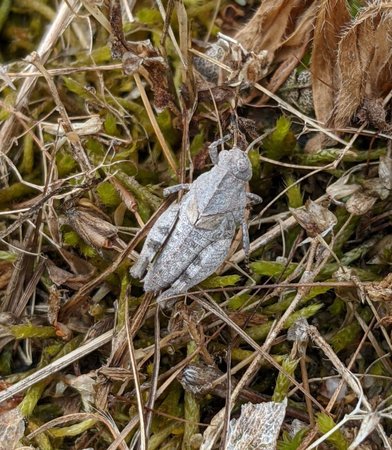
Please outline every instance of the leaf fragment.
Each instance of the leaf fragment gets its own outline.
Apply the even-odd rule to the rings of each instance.
[[[320,5],[315,24],[311,65],[314,106],[316,118],[321,122],[325,124],[329,117],[333,108],[336,93],[335,88],[337,80],[337,75],[335,69],[337,55],[336,51],[340,37],[341,29],[350,21],[350,15],[348,11],[346,0],[323,0]]]
[[[0,414],[0,450],[14,450],[18,445],[19,440],[23,437],[25,428],[24,418],[19,409],[20,408],[15,408]]]
[[[287,403],[287,399],[280,403],[271,402],[255,404],[249,403],[242,405],[240,418],[231,420],[229,431],[229,438],[227,446],[227,450],[253,450],[251,449],[275,450],[278,436],[285,416]]]
[[[297,222],[305,229],[310,237],[314,237],[318,235],[326,235],[337,223],[337,217],[325,207],[309,199],[303,207],[295,209],[290,209]]]
[[[376,108],[378,99],[383,99],[389,92],[392,86],[392,67],[390,63],[392,52],[392,21],[391,6],[387,3],[373,4],[363,9],[344,34],[338,46],[337,70],[336,75],[338,82],[337,96],[332,115],[328,125],[340,128],[347,126],[356,115],[360,107],[365,107],[365,116],[358,116],[359,120],[370,122],[378,128],[385,129],[387,125],[380,115],[380,110]]]

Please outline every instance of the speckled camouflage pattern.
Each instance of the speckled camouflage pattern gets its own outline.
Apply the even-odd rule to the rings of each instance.
[[[259,197],[246,193],[246,186],[252,175],[251,165],[246,153],[237,148],[217,154],[215,145],[210,151],[211,159],[216,165],[209,171],[201,175],[191,185],[179,185],[168,189],[169,194],[184,189],[190,190],[178,203],[174,203],[164,212],[151,229],[138,260],[131,270],[131,275],[135,278],[142,278],[147,269],[144,281],[145,292],[154,292],[163,291],[157,299],[161,302],[169,297],[184,293],[190,288],[201,282],[217,270],[224,261],[227,255],[238,225],[243,225],[245,250],[250,244],[244,214],[248,197],[253,203],[261,201]]]

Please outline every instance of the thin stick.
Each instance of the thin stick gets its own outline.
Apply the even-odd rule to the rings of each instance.
[[[134,79],[141,96],[143,103],[155,133],[160,144],[162,148],[164,154],[170,166],[174,173],[177,173],[178,166],[170,150],[160,129],[150,103],[139,75],[138,73],[134,73]]]

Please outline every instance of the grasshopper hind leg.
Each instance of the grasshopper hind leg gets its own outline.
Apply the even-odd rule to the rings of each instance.
[[[203,281],[217,270],[224,261],[229,251],[232,240],[232,237],[213,242],[205,248],[199,254],[172,285],[170,288],[161,293],[157,300],[164,308],[166,305],[166,299],[173,296],[187,292],[188,289]]]
[[[150,231],[137,261],[130,270],[130,273],[133,278],[141,279],[144,275],[147,269],[148,265],[154,258],[162,246],[169,235],[172,228],[178,216],[179,207],[177,204],[173,204],[161,215]]]

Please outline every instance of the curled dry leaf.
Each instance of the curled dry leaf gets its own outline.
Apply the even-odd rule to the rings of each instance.
[[[362,182],[362,186],[366,193],[378,197],[382,200],[383,200],[387,199],[390,193],[389,191],[384,185],[380,178],[376,177],[378,178],[373,178],[365,180]]]
[[[390,192],[384,185],[380,178],[373,178],[363,181],[362,184],[361,189],[353,193],[353,194],[346,203],[346,207],[347,211],[355,215],[362,215],[369,211],[378,199],[384,200],[389,197]]]
[[[302,13],[301,8],[294,10],[293,16],[290,22],[295,24],[294,30],[287,30],[288,37],[283,40],[281,46],[276,50],[275,54],[274,63],[278,64],[267,85],[267,89],[274,93],[278,90],[293,72],[299,78],[300,89],[304,91],[300,94],[299,109],[306,114],[313,113],[313,98],[310,87],[311,85],[310,72],[306,70],[297,75],[295,69],[303,58],[313,35],[314,23],[319,3],[315,1],[304,10],[302,14],[297,17],[296,15]],[[266,95],[256,104],[260,105],[269,100]],[[307,84],[308,89],[304,88]]]
[[[124,72],[129,75],[138,73],[144,77],[149,83],[154,94],[154,103],[157,109],[161,110],[169,106],[173,112],[178,113],[173,97],[169,90],[169,80],[168,75],[169,71],[169,67],[166,60],[151,43],[150,39],[134,42],[126,41],[123,30],[121,7],[119,0],[114,0],[110,2],[109,19],[112,33],[111,50],[113,59],[122,59]]]
[[[0,450],[14,450],[18,445],[19,440],[23,437],[24,433],[25,427],[24,419],[18,408],[15,408],[6,412],[5,412],[0,415]]]
[[[46,260],[46,267],[50,280],[57,286],[61,286],[63,285],[69,287],[70,289],[77,290],[83,287],[86,283],[92,279],[94,272],[77,274],[70,273],[70,272],[55,265],[51,260]],[[52,299],[52,293],[50,294],[50,298],[53,303],[53,309],[51,317],[54,319],[57,315],[55,304],[58,300],[56,300],[56,296],[60,295],[57,290]],[[50,305],[52,304],[50,301]]]
[[[91,245],[98,250],[103,248],[108,249],[112,248],[117,239],[117,227],[106,221],[96,214],[85,208],[77,207],[70,207],[65,212],[66,223],[74,229],[86,243]]]
[[[119,194],[122,200],[128,209],[128,210],[132,212],[136,212],[138,210],[138,206],[134,196],[124,187],[124,185],[115,178],[113,178],[110,180],[113,185]]]
[[[303,207],[295,209],[290,208],[290,210],[296,220],[307,232],[310,237],[315,237],[318,235],[326,235],[337,223],[337,217],[325,207],[309,199]]]
[[[281,426],[285,416],[287,403],[287,398],[283,402],[279,403],[272,402],[256,404],[248,403],[241,406],[241,414],[238,419],[234,419],[230,422],[229,437],[227,448],[229,450],[250,450],[254,449],[275,450]]]
[[[67,375],[65,378],[65,382],[70,386],[79,392],[85,411],[90,411],[93,404],[94,405],[96,380],[90,374],[84,374],[76,377],[72,375]]]
[[[339,44],[336,75],[338,82],[338,90],[333,113],[329,121],[329,125],[335,127],[346,127],[359,111],[362,115],[360,119],[368,121],[373,125],[382,129],[386,128],[385,113],[380,112],[380,99],[384,99],[392,87],[392,67],[390,63],[392,51],[392,11],[390,3],[386,2],[375,4],[363,9],[344,34]]]
[[[347,184],[349,180],[350,176],[346,175],[341,177],[334,183],[329,186],[326,191],[330,198],[334,200],[338,200],[351,195],[361,189],[360,184]]]
[[[173,112],[177,112],[174,100],[169,88],[169,81],[168,79],[169,67],[166,61],[152,45],[150,40],[135,42],[126,42],[126,50],[122,55],[123,68],[126,74],[131,75],[138,73],[144,77],[149,83],[154,94],[154,105],[159,110],[169,107]]]
[[[97,114],[85,121],[81,122],[72,122],[72,130],[80,136],[84,136],[98,133],[101,130],[103,121]],[[63,127],[61,123],[56,124],[52,123],[44,122],[42,124],[43,131],[53,135],[60,136],[65,136],[66,132]]]
[[[348,212],[354,215],[362,215],[367,213],[373,206],[376,203],[377,199],[375,196],[371,196],[361,190],[354,193],[349,199],[346,204],[346,208]]]
[[[134,43],[132,51],[128,51],[124,52],[122,56],[122,60],[124,72],[128,75],[132,75],[136,72],[141,71],[142,67],[147,64],[159,64],[162,69],[166,69],[167,67],[163,58],[157,52],[154,48],[149,40],[141,41]]]
[[[53,285],[49,287],[48,310],[48,321],[50,324],[55,326],[57,322],[58,316],[59,311],[61,306],[61,294],[60,292],[55,285]]]

